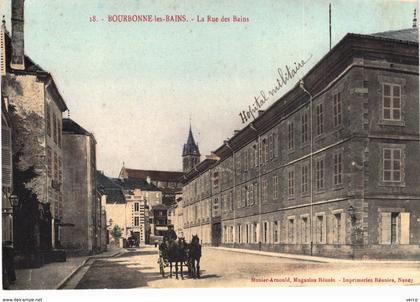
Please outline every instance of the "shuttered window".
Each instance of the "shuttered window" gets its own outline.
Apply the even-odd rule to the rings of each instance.
[[[380,212],[380,236],[379,240],[380,244],[409,244],[410,234],[410,212]]]

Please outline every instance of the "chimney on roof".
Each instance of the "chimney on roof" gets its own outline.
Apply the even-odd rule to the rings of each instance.
[[[416,9],[414,9],[414,12],[413,25],[412,27],[415,28],[417,27],[417,22],[416,13]]]
[[[24,53],[24,0],[12,0],[12,15],[11,19],[12,27],[12,47],[11,68],[19,70],[25,70]]]
[[[241,130],[234,130],[234,135],[238,134],[240,131]]]
[[[263,110],[258,110],[258,116],[260,116],[266,111]]]

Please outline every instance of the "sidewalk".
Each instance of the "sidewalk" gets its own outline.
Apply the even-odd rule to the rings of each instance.
[[[107,251],[103,253],[90,256],[74,257],[69,257],[66,262],[56,262],[47,264],[39,268],[31,269],[16,269],[16,283],[10,286],[10,290],[24,290],[29,289],[33,290],[40,289],[57,289],[62,284],[90,259],[95,258],[113,257],[123,252],[123,248],[113,246],[109,246]]]
[[[369,263],[378,264],[380,263],[385,264],[389,263],[396,264],[420,264],[420,261],[412,260],[367,260],[355,259],[357,260],[347,259],[333,258],[323,257],[304,255],[284,253],[270,252],[261,251],[244,249],[235,248],[219,247],[213,247],[209,246],[206,248],[216,249],[235,252],[252,254],[264,256],[293,259],[307,261],[325,263],[362,263],[371,264]]]

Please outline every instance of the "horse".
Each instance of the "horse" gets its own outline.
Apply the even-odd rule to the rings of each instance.
[[[188,257],[189,271],[191,275],[194,279],[199,278],[200,278],[200,259],[202,254],[201,251],[201,246],[198,235],[193,235],[192,238],[191,242],[189,245]]]
[[[187,246],[184,239],[181,238],[176,241],[172,240],[168,242],[167,258],[170,265],[170,278],[172,278],[172,264],[175,263],[175,271],[176,279],[178,279],[178,266],[180,263],[180,270],[181,278],[184,279],[183,274],[183,264],[187,259]]]

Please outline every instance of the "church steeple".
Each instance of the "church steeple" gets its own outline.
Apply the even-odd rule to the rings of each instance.
[[[199,163],[200,159],[200,154],[198,146],[195,141],[193,135],[191,127],[191,123],[190,125],[189,132],[187,142],[183,147],[182,157],[183,159],[183,170],[185,173],[190,171],[193,167]]]

